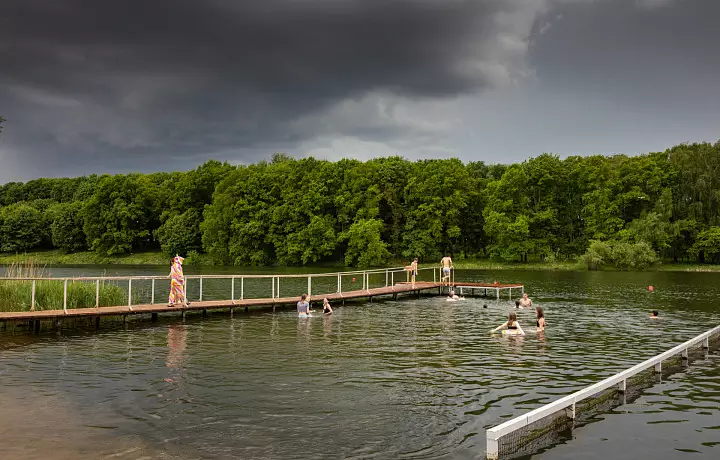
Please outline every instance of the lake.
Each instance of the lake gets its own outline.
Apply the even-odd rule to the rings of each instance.
[[[206,459],[407,458],[484,458],[485,429],[591,384],[663,351],[719,324],[720,273],[637,272],[457,271],[456,280],[523,284],[535,303],[544,306],[549,327],[545,334],[505,338],[488,332],[506,319],[510,301],[476,298],[454,303],[433,296],[337,305],[332,316],[298,320],[291,309],[240,314],[217,313],[204,317],[161,316],[158,322],[139,321],[103,326],[100,330],[78,329],[32,335],[20,331],[0,333],[0,404],[2,408],[0,458],[74,459],[109,458],[140,460],[144,458]],[[597,421],[573,431],[572,438],[531,458],[562,459],[631,458],[675,459],[681,456],[716,458],[720,451],[720,356],[715,349],[684,371],[648,389],[639,399],[597,417]],[[91,275],[168,274],[166,267],[50,267],[52,276]],[[534,312],[525,309],[517,314],[524,328],[534,326]],[[236,269],[214,269],[203,273],[251,273]],[[658,309],[662,320],[648,320],[649,310]]]

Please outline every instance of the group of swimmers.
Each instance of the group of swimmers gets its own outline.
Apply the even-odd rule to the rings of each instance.
[[[515,311],[511,311],[508,316],[508,320],[490,332],[493,333],[503,329],[503,334],[516,335],[525,335],[525,333],[517,319],[517,315]],[[543,308],[539,306],[535,306],[536,320],[536,333],[544,332],[546,325]],[[521,299],[515,301],[515,309],[532,308],[532,299],[525,293]]]
[[[299,318],[308,318],[313,310],[310,309],[310,305],[307,299],[307,294],[302,294],[301,299],[297,304],[297,312]],[[334,312],[327,298],[323,298],[323,315],[330,315]]]

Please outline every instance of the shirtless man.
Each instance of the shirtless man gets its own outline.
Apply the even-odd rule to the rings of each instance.
[[[441,259],[442,272],[441,281],[441,285],[446,279],[449,286],[451,277],[450,275],[452,266],[453,265],[451,257],[448,255]]]
[[[523,308],[528,308],[532,307],[532,299],[529,298],[527,293],[525,293],[520,301],[520,307]]]
[[[416,276],[418,272],[418,259],[416,256],[410,266],[411,276],[412,282],[412,286],[413,290],[415,288],[415,284]]]

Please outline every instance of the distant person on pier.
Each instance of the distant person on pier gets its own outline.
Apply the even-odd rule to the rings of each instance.
[[[415,282],[418,271],[418,259],[416,256],[411,264],[410,263],[409,269],[411,276],[412,287],[414,290],[415,286]]]
[[[520,301],[520,306],[524,308],[528,308],[532,307],[532,299],[529,298],[527,293],[524,293],[522,298]]]
[[[297,310],[299,319],[300,318],[308,318],[309,316],[310,308],[309,304],[306,299],[307,299],[307,294],[302,294],[301,299],[297,304]]]
[[[525,334],[519,323],[515,312],[511,311],[508,316],[508,320],[490,332],[496,332],[504,328],[507,332],[503,331],[503,333],[514,335],[525,335]]]
[[[331,306],[327,298],[324,298],[323,301],[323,314],[325,315],[329,315],[333,313],[332,307]]]
[[[172,260],[171,271],[167,278],[171,278],[171,284],[168,303],[168,306],[172,307],[179,303],[185,306],[189,305],[185,298],[184,283],[184,277],[182,265],[184,258],[176,254],[175,258]]]
[[[536,325],[537,327],[536,332],[543,332],[546,326],[546,325],[543,308],[539,306],[536,306]]]
[[[441,280],[441,284],[446,281],[450,286],[451,276],[451,270],[453,267],[453,263],[451,257],[447,255],[441,259],[442,273]]]

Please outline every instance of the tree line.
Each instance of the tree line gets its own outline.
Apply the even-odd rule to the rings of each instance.
[[[193,257],[200,255],[216,263],[240,265],[295,265],[337,260],[352,266],[380,266],[394,258],[419,256],[423,260],[438,260],[443,254],[514,261],[584,260],[590,268],[611,265],[623,268],[647,266],[658,259],[720,264],[720,143],[680,144],[666,151],[636,156],[571,156],[564,159],[547,153],[512,165],[465,162],[455,159],[409,161],[398,156],[364,161],[345,159],[334,162],[308,158],[297,160],[278,153],[268,162],[237,166],[212,160],[188,172],[89,176],[6,183],[0,187],[0,250],[6,253],[56,247],[68,252],[90,250],[107,256],[153,250]]]

